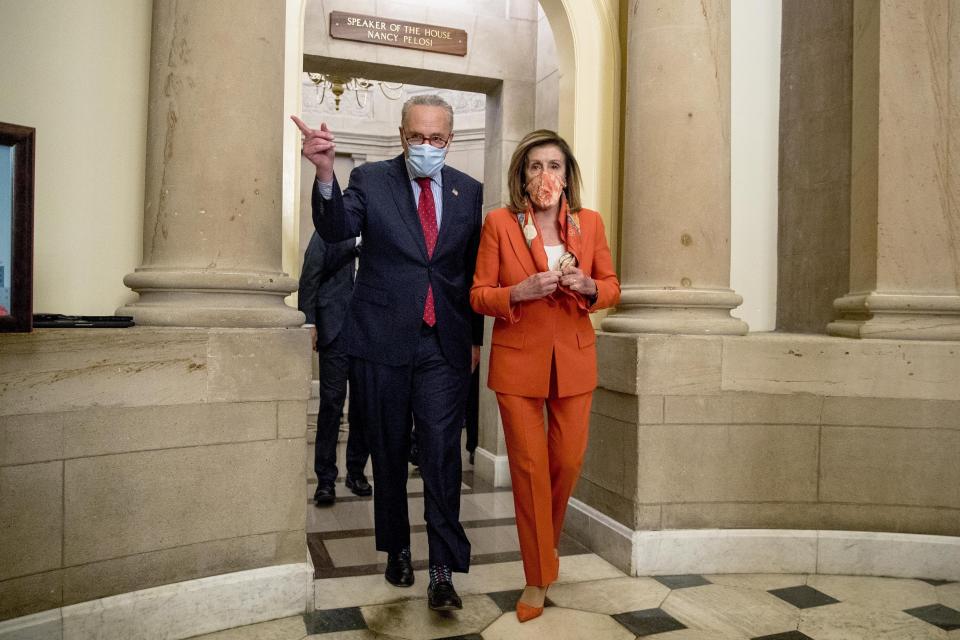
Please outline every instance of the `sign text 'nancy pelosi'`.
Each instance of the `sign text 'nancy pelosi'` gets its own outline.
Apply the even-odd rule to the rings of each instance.
[[[332,11],[330,15],[330,36],[335,38],[463,56],[467,53],[467,34],[464,30],[420,23],[403,21],[338,11]]]

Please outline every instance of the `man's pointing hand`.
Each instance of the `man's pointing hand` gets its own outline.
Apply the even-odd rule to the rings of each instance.
[[[325,123],[321,123],[320,129],[311,129],[300,119],[294,115],[290,117],[303,134],[302,153],[311,163],[315,165],[317,178],[320,182],[329,183],[333,181],[335,151],[334,134],[330,132]]]

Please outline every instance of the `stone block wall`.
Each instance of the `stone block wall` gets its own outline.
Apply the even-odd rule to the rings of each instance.
[[[589,447],[575,497],[633,532],[679,529],[793,529],[871,531],[960,536],[960,347],[960,343],[849,339],[785,334],[754,334],[747,337],[635,335],[598,334],[600,385],[594,397]]]
[[[0,620],[160,585],[253,568],[306,562],[304,497],[306,409],[310,376],[308,333],[299,329],[215,329],[135,328],[115,330],[43,330],[0,338]]]

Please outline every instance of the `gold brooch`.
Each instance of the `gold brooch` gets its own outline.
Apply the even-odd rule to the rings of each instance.
[[[570,252],[566,252],[558,259],[558,267],[560,271],[564,270],[568,266],[576,267],[578,262],[576,257]]]

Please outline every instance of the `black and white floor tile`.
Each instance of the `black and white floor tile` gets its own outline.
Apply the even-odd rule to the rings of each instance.
[[[431,613],[426,604],[426,542],[422,511],[422,486],[414,473],[409,486],[411,508],[415,585],[407,589],[394,588],[382,578],[385,556],[374,550],[372,500],[353,496],[338,482],[338,502],[322,509],[308,503],[316,484],[307,486],[307,543],[315,566],[315,612],[202,636],[202,640],[417,640],[421,639],[518,640],[609,640],[647,638],[658,640],[960,640],[960,583],[938,580],[811,575],[697,575],[629,577],[567,536],[561,543],[561,575],[550,591],[543,616],[521,625],[513,614],[523,580],[510,490],[495,489],[475,479],[470,466],[464,463],[462,516],[475,552],[470,573],[455,575],[455,584],[464,601],[464,610],[446,614]]]

